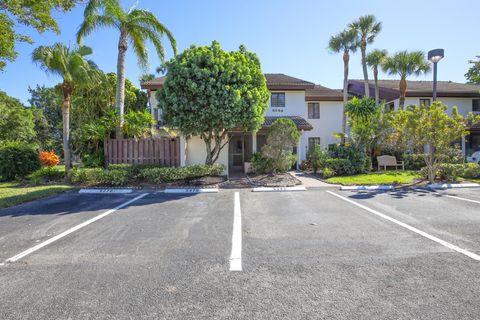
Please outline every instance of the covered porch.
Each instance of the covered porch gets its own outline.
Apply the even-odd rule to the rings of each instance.
[[[254,154],[261,151],[262,147],[266,144],[268,128],[279,118],[289,118],[294,122],[298,130],[302,133],[306,131],[314,129],[305,119],[297,116],[286,117],[265,117],[265,121],[261,128],[256,132],[244,132],[240,129],[236,130],[232,130],[229,132],[228,159],[228,170],[229,174],[248,173],[251,169],[251,159]],[[302,139],[299,139],[298,145],[292,149],[293,153],[297,155],[297,161],[295,165],[298,167],[301,161],[299,150],[301,150]]]

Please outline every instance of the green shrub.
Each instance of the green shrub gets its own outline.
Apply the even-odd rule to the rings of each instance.
[[[404,154],[403,156],[403,160],[405,163],[405,169],[410,170],[419,170],[426,166],[423,154],[419,154],[417,153],[415,154]]]
[[[318,170],[324,168],[325,166],[326,161],[329,159],[329,155],[326,151],[322,149],[320,145],[315,145],[315,147],[313,148],[309,148],[307,154],[307,158],[311,163],[312,168],[314,173],[317,173]]]
[[[476,163],[468,163],[464,165],[461,175],[461,177],[469,179],[480,179],[480,165]]]
[[[336,159],[336,158],[348,160],[350,164],[348,170],[341,170],[349,173],[341,173],[335,169],[336,174],[340,175],[349,174],[357,174],[365,172],[366,167],[366,163],[365,152],[361,149],[355,146],[351,145],[329,145],[328,153],[330,157]],[[346,162],[343,162],[343,166],[346,166]]]
[[[103,151],[99,151],[94,153],[88,154],[84,154],[82,157],[82,163],[84,167],[94,168],[97,167],[103,167],[105,162],[105,159]]]
[[[63,179],[65,175],[64,172],[55,167],[42,167],[29,175],[28,178],[32,183],[37,184],[53,181],[57,181]]]
[[[41,167],[38,152],[33,146],[24,143],[16,142],[6,142],[0,146],[0,179],[5,180],[12,180],[16,178],[24,177],[33,172]]]
[[[453,181],[459,176],[462,174],[464,168],[464,164],[454,164],[444,163],[439,165],[436,175],[439,179],[447,181]],[[427,174],[426,169],[422,169],[422,174],[424,177],[428,177]]]
[[[197,165],[182,167],[161,167],[150,165],[110,165],[107,169],[101,168],[76,168],[72,169],[69,175],[70,180],[75,183],[111,185],[116,186],[122,186],[131,183],[143,181],[157,184],[195,178],[212,175],[220,175],[224,171],[224,167],[215,163],[214,165]]]
[[[335,176],[335,173],[333,169],[326,167],[322,170],[323,179],[327,179],[331,177]]]
[[[270,158],[264,157],[261,152],[258,152],[253,155],[251,160],[252,164],[253,171],[260,174],[272,172],[273,168],[272,163],[272,159]]]
[[[348,175],[357,174],[356,170],[352,165],[352,163],[347,159],[334,158],[326,160],[325,164],[325,168],[331,169],[334,173],[336,175]]]

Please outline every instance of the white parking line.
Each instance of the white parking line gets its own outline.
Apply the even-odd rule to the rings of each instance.
[[[443,196],[448,196],[446,197],[453,198],[459,200],[470,202],[478,204],[480,204],[480,201],[474,200],[469,199],[456,196],[445,194],[443,194],[437,193]]]
[[[242,229],[241,214],[240,199],[239,192],[235,192],[234,199],[234,218],[233,223],[232,244],[232,248],[230,257],[229,262],[230,260],[230,264],[229,271],[242,271],[242,259],[241,255],[242,251]]]
[[[400,221],[390,217],[377,211],[356,202],[352,200],[342,196],[330,191],[326,191],[330,194],[334,196],[352,204],[363,209],[380,217],[396,224],[400,226],[418,234],[424,237],[440,244],[450,249],[458,252],[475,260],[480,261],[480,256],[443,240],[436,237],[416,228]]]
[[[138,196],[128,201],[121,204],[116,207],[105,212],[93,218],[86,221],[63,232],[39,244],[16,255],[6,260],[6,262],[14,262],[30,254],[35,252],[40,249],[74,232],[96,221],[103,218],[120,209],[148,195],[148,192]]]

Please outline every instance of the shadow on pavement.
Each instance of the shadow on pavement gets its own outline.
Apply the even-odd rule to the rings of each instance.
[[[37,200],[11,207],[0,209],[0,218],[5,217],[13,217],[43,215],[64,215],[75,214],[89,211],[104,210],[114,209],[113,208],[130,200],[144,192],[138,192],[126,195],[112,194],[79,194],[78,191],[71,191],[59,195]],[[188,194],[168,194],[144,191],[150,194],[130,204],[124,208],[144,205],[148,204],[179,200],[197,195],[196,193]]]

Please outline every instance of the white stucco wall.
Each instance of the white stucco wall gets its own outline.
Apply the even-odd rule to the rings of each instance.
[[[340,142],[333,135],[342,131],[342,125],[343,101],[309,101],[304,103],[304,108],[306,112],[306,116],[304,118],[313,126],[313,130],[309,131],[304,131],[302,134],[302,142],[301,159],[305,161],[308,144],[308,137],[320,137],[320,143],[323,148],[327,148],[329,144],[335,144]],[[308,102],[315,103],[319,103],[320,113],[320,119],[308,119]]]
[[[453,106],[457,106],[460,113],[465,116],[472,111],[472,98],[466,98],[444,97],[437,97],[437,101],[440,101],[445,104],[449,107],[449,111],[450,113]],[[419,105],[421,99],[430,99],[431,103],[433,102],[432,97],[407,97],[405,101],[405,106],[412,105]],[[399,104],[399,99],[394,100],[395,110],[398,110]]]
[[[281,93],[285,93],[285,107],[281,108],[271,109],[270,102],[265,116],[275,116],[279,117],[284,116],[300,116],[304,118],[307,116],[305,108],[304,109],[305,103],[305,91],[271,91],[272,94],[277,92]]]
[[[185,158],[185,165],[205,164],[206,156],[206,149],[204,141],[198,136],[194,136],[186,139]],[[224,174],[228,174],[228,144],[222,150],[216,163],[224,165],[226,169],[225,168]]]

